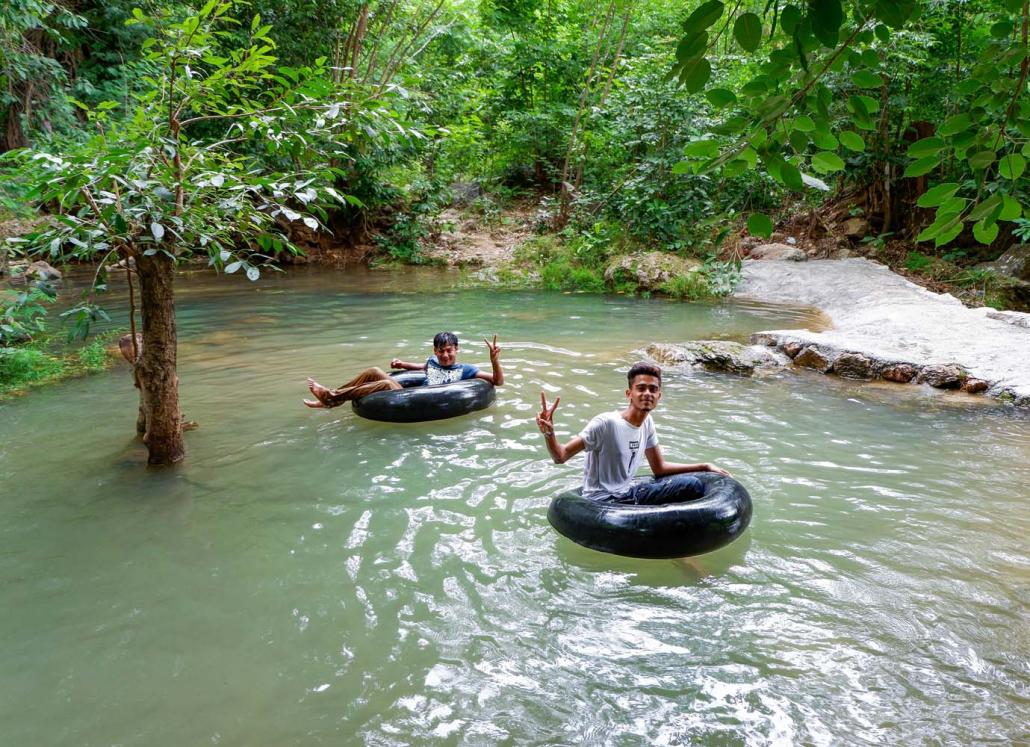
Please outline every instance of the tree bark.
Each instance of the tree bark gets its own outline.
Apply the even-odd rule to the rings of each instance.
[[[148,463],[152,465],[168,465],[182,460],[185,456],[185,450],[176,371],[177,359],[177,341],[173,285],[174,275],[174,261],[160,252],[150,256],[137,255],[136,260],[140,286],[143,346],[137,365],[147,429],[143,440],[148,449]]]

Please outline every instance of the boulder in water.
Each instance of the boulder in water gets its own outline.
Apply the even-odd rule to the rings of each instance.
[[[663,366],[676,367],[702,367],[709,370],[724,371],[747,376],[775,372],[785,367],[789,361],[786,356],[762,345],[746,345],[730,341],[712,341],[708,340],[671,344],[653,343],[640,352]]]

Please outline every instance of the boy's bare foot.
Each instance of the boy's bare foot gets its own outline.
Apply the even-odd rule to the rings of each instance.
[[[302,401],[307,407],[312,408],[324,408],[327,406],[320,401],[316,400],[309,400],[306,399]]]
[[[314,397],[320,401],[324,402],[325,398],[331,393],[329,389],[321,385],[312,378],[307,378],[308,387]]]

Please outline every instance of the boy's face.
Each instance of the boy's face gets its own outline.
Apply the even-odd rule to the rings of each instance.
[[[657,377],[651,375],[641,374],[635,376],[626,392],[630,404],[637,409],[645,412],[649,412],[655,409],[661,397],[661,380]]]
[[[440,365],[446,367],[454,364],[457,358],[458,346],[449,344],[442,347],[434,347],[434,353]]]

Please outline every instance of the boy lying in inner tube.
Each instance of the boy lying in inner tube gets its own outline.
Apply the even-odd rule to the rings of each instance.
[[[544,395],[541,391],[542,410],[535,419],[555,464],[563,463],[582,451],[587,451],[582,496],[594,500],[636,505],[674,503],[701,497],[705,493],[701,481],[687,473],[709,471],[729,476],[728,472],[710,463],[685,464],[666,462],[662,454],[650,413],[656,408],[661,396],[661,369],[653,364],[637,363],[629,369],[627,396],[630,405],[624,410],[605,413],[594,417],[578,435],[563,445],[559,443],[554,434],[553,415],[560,401],[560,396],[549,409]],[[641,452],[645,455],[656,479],[648,482],[633,483],[635,473],[641,461]]]
[[[457,364],[458,338],[453,332],[440,332],[433,339],[434,355],[422,364],[406,362],[395,358],[390,363],[391,368],[426,372],[426,385],[446,384],[473,378],[483,379],[499,387],[505,382],[499,358],[501,349],[497,343],[497,335],[493,336],[493,343],[484,338],[490,357],[492,373],[483,372],[473,364]],[[365,370],[338,388],[330,389],[320,384],[311,378],[307,379],[309,389],[316,400],[304,400],[305,405],[312,408],[331,408],[379,391],[403,389],[402,385],[377,366]]]

